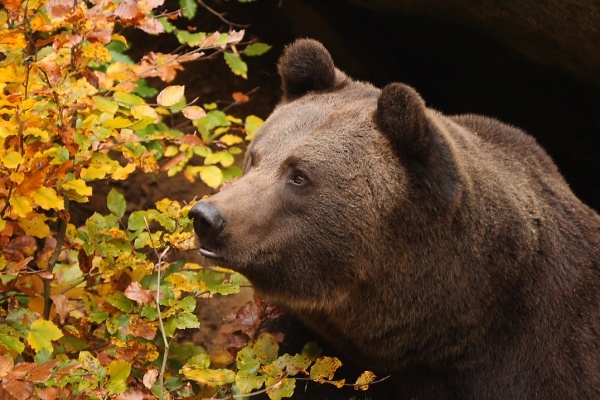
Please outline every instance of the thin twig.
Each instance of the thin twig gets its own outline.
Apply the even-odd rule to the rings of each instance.
[[[218,18],[223,22],[233,27],[242,28],[246,28],[250,27],[250,25],[246,25],[238,24],[232,22],[226,19],[218,12],[211,8],[207,5],[201,0],[196,1],[204,8],[212,14],[216,16]]]
[[[156,303],[159,325],[165,347],[163,357],[159,379],[160,392],[159,399],[162,400],[164,393],[164,376],[166,369],[167,361],[170,345],[167,340],[166,333],[162,317],[160,306],[160,296],[161,268],[163,263],[163,259],[170,250],[169,246],[166,247],[160,255],[153,241],[149,225],[147,219],[143,218],[148,232],[152,248],[154,251],[157,258],[156,266],[157,268],[157,285],[155,303]]]

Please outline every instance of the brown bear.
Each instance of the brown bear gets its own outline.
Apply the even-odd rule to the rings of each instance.
[[[494,119],[475,115],[446,116],[428,107],[413,88],[394,82],[381,89],[353,80],[336,68],[328,51],[317,41],[302,39],[289,46],[279,62],[284,98],[265,122],[247,150],[243,177],[212,197],[195,205],[190,212],[204,257],[244,274],[262,297],[284,305],[347,363],[391,377],[366,393],[371,399],[600,399],[600,217],[573,194],[549,157],[530,135]],[[304,398],[320,399],[318,391]]]

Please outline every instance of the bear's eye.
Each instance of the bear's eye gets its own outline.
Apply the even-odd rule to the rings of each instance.
[[[292,177],[289,182],[292,184],[296,186],[303,186],[309,183],[309,179],[305,174],[301,173],[295,173]]]

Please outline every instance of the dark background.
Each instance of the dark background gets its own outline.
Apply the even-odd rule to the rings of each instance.
[[[495,38],[475,29],[425,16],[413,16],[377,12],[355,7],[342,0],[282,0],[259,0],[253,3],[240,4],[234,1],[205,2],[215,9],[225,12],[224,17],[236,23],[248,24],[246,38],[255,38],[274,46],[265,56],[247,59],[249,66],[248,80],[232,76],[222,61],[209,61],[190,66],[180,78],[180,82],[200,96],[200,103],[228,99],[233,91],[248,91],[258,88],[250,103],[232,110],[233,114],[246,115],[249,111],[265,118],[277,102],[280,94],[276,62],[284,46],[299,37],[311,37],[322,41],[330,51],[338,67],[356,79],[368,81],[380,87],[392,81],[400,81],[415,87],[429,106],[446,114],[477,113],[495,117],[525,130],[534,136],[553,158],[576,194],[588,205],[600,211],[600,161],[598,156],[600,124],[600,89],[580,76],[576,77],[555,65],[536,63]],[[228,29],[227,25],[200,8],[197,25],[201,30]]]

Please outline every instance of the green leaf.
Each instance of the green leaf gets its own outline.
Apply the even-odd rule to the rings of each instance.
[[[108,114],[113,115],[115,114],[119,107],[117,102],[111,99],[105,97],[99,96],[93,96],[92,98],[97,109]]]
[[[246,116],[244,128],[246,132],[246,140],[251,140],[264,121],[260,118],[256,116],[252,115]]]
[[[52,352],[45,348],[43,348],[34,356],[34,360],[37,364],[41,364],[52,359]]]
[[[298,354],[292,356],[288,354],[285,354],[277,359],[271,364],[277,366],[280,370],[285,370],[288,376],[293,376],[299,373],[307,374],[307,369],[312,363],[311,359],[305,356]]]
[[[134,310],[134,305],[133,301],[126,297],[124,293],[118,292],[113,294],[106,297],[106,301],[113,306],[126,313],[130,313]]]
[[[248,371],[238,371],[235,378],[235,383],[241,393],[244,394],[250,393],[252,390],[260,389],[266,381],[267,377],[263,375],[257,375]]]
[[[120,105],[126,108],[130,108],[131,106],[138,105],[145,105],[146,103],[142,98],[134,94],[119,91],[114,93],[113,97]]]
[[[244,50],[244,54],[248,56],[257,56],[261,55],[265,53],[272,48],[271,47],[271,46],[267,44],[258,42],[260,43],[253,43],[247,46]]]
[[[224,58],[227,64],[230,68],[233,73],[244,78],[247,78],[247,74],[248,68],[246,63],[242,60],[240,56],[234,53],[230,52],[224,52]]]
[[[181,44],[185,44],[194,47],[199,46],[206,38],[206,33],[202,32],[193,33],[183,30],[176,30],[175,35],[177,39]]]
[[[4,345],[5,346],[9,349],[21,354],[25,348],[25,345],[20,341],[18,337],[10,336],[9,336],[4,332],[0,332],[0,344]]]
[[[107,199],[107,207],[116,217],[121,218],[124,216],[126,209],[126,202],[124,196],[115,189],[113,187],[108,194]]]
[[[158,317],[158,312],[155,306],[144,305],[141,310],[140,315],[150,321],[155,321]]]
[[[130,374],[131,370],[131,366],[128,362],[120,360],[115,360],[110,363],[108,367],[108,373],[110,378],[106,386],[106,388],[111,395],[119,394],[123,392],[127,389],[127,385],[126,381]]]
[[[255,354],[256,358],[262,365],[266,365],[270,363],[276,359],[278,355],[279,346],[275,338],[270,334],[263,331],[256,340],[251,346]]]
[[[183,10],[183,15],[190,20],[193,19],[196,14],[197,8],[197,4],[196,0],[179,0],[180,8],[184,9]]]
[[[201,324],[198,320],[197,316],[189,312],[181,312],[167,319],[165,323],[165,331],[168,337],[172,337],[177,329],[197,328]]]
[[[60,329],[51,321],[39,319],[31,323],[27,339],[32,348],[37,352],[41,351],[44,348],[51,352],[53,351],[52,341],[60,339],[63,335]]]
[[[293,393],[294,393],[296,380],[292,378],[284,378],[280,380],[277,378],[268,378],[266,382],[266,386],[272,389],[267,390],[267,394],[271,400],[280,400],[283,398],[287,398],[292,397]]]

